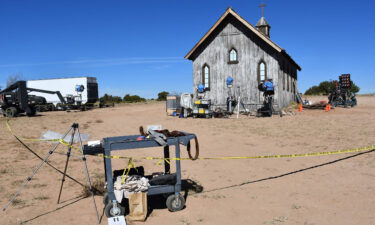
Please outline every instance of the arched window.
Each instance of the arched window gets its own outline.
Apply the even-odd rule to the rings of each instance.
[[[237,52],[233,47],[229,52],[229,63],[238,63],[238,57]]]
[[[202,80],[202,84],[203,84],[205,88],[209,88],[210,86],[210,69],[208,65],[206,63],[203,67],[202,75],[203,73]]]
[[[262,82],[266,80],[267,79],[266,68],[266,64],[262,61],[261,61],[258,66],[258,82]]]

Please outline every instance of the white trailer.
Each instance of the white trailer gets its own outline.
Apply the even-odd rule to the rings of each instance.
[[[98,85],[96,77],[75,77],[73,78],[63,78],[51,79],[31,80],[27,81],[27,88],[32,88],[53,91],[59,91],[65,99],[73,97],[76,101],[76,102],[80,100],[81,104],[94,103],[98,100]],[[53,103],[55,106],[59,103],[61,103],[57,95],[35,92],[30,92],[29,95],[35,95],[45,97],[48,103]]]

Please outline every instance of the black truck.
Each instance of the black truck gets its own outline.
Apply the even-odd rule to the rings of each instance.
[[[0,91],[0,106],[2,113],[5,117],[15,117],[22,113],[26,113],[27,116],[34,116],[36,113],[36,106],[41,105],[46,105],[46,99],[43,97],[34,95],[30,95],[27,93],[32,91],[37,92],[52,94],[57,94],[61,102],[65,104],[66,103],[64,99],[59,91],[50,91],[31,88],[27,88],[26,81],[18,81],[5,89]]]

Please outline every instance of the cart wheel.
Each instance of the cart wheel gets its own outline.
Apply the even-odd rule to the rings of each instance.
[[[16,108],[14,107],[10,107],[6,109],[5,112],[6,116],[12,118],[12,117],[16,117],[18,113]]]
[[[108,204],[108,194],[106,191],[103,196],[103,204],[106,205]]]
[[[120,216],[125,214],[125,208],[118,203],[117,202],[117,206],[115,209],[112,202],[109,202],[105,207],[105,213],[107,217],[108,218],[118,216]]]
[[[182,210],[185,205],[185,201],[184,197],[180,194],[179,193],[177,200],[175,194],[173,194],[169,196],[166,201],[167,208],[172,212],[174,212]]]

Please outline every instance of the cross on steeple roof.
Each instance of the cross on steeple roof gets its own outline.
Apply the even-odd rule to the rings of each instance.
[[[259,5],[260,9],[261,7],[262,17],[264,17],[264,9],[267,5],[263,3]]]

